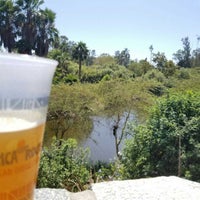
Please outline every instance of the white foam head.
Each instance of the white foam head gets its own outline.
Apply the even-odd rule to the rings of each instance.
[[[17,131],[29,129],[34,127],[38,125],[37,124],[36,122],[30,122],[26,120],[18,118],[12,117],[0,117],[0,133],[10,132],[15,131]]]

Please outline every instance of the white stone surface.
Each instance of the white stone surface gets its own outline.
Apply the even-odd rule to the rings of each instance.
[[[35,200],[200,200],[200,183],[195,182],[173,176],[168,177],[162,177],[150,178],[131,180],[119,181],[115,181],[96,183],[92,185],[92,191],[88,190],[83,192],[75,193],[71,193],[66,190],[62,189],[47,189],[49,188],[37,189],[35,191]]]
[[[133,180],[119,181],[105,182],[94,184],[92,187],[92,189],[95,193],[97,200],[154,200],[200,200],[200,183],[198,183],[172,176],[170,177],[165,177],[149,178]]]
[[[67,197],[69,197],[69,192],[67,190],[63,189],[54,189],[46,188],[42,188],[40,189],[36,189],[35,191],[34,200],[71,200]]]

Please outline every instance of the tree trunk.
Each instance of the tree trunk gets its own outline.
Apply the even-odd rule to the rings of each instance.
[[[79,70],[78,74],[79,78],[79,81],[81,81],[81,66],[82,62],[81,64],[81,59],[79,59]]]
[[[178,155],[178,177],[182,176],[181,175],[181,136],[179,133],[179,142]]]

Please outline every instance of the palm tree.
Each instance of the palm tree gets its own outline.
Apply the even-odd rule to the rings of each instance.
[[[15,46],[16,31],[15,20],[16,14],[16,10],[11,0],[0,0],[0,46],[4,45],[3,46],[8,49],[8,52],[11,52]]]
[[[79,74],[79,80],[81,80],[81,73],[82,61],[86,60],[88,56],[89,51],[86,46],[86,44],[80,41],[77,45],[76,44],[72,54],[72,58],[78,61],[79,67],[79,71],[78,76]]]
[[[20,39],[17,44],[18,49],[19,53],[23,53],[32,54],[32,49],[34,49],[34,47],[37,31],[36,26],[39,13],[39,7],[45,2],[42,0],[17,0],[16,3],[17,8],[19,13],[17,18],[16,20],[19,28],[18,31],[18,35],[20,38]]]
[[[38,18],[36,26],[37,30],[35,45],[35,51],[36,55],[41,56],[47,56],[49,48],[58,37],[58,31],[55,27],[54,25],[55,19],[55,13],[49,9],[46,8],[45,10],[41,10],[40,13],[40,15],[38,15]]]

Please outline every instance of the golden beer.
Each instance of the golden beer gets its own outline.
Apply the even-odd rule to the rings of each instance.
[[[1,123],[0,132],[0,200],[33,200],[33,194],[36,183],[37,178],[40,155],[43,137],[44,129],[44,124],[38,124],[29,122],[21,119],[13,118],[0,118],[0,125]]]

